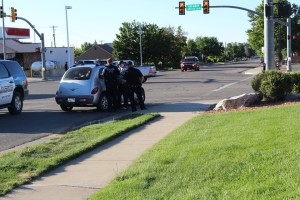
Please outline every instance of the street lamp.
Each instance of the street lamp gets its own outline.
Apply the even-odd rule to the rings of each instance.
[[[5,27],[4,16],[3,16],[1,16],[2,18],[2,25],[3,29],[2,27],[3,41],[3,60],[6,60],[6,46],[5,31]],[[4,7],[3,0],[2,1],[2,11],[3,15],[4,15]]]
[[[142,67],[142,37],[141,36],[142,32],[141,27],[141,23],[138,23],[139,27],[139,31],[140,41],[140,64]]]
[[[69,67],[70,66],[71,66],[70,50],[69,45],[69,39],[68,24],[68,18],[67,11],[68,9],[72,9],[72,6],[65,6],[66,18],[66,22],[67,36],[67,45],[68,51],[67,49],[68,57],[68,69]]]

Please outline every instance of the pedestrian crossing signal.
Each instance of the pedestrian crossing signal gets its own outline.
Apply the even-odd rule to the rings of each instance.
[[[209,0],[203,0],[203,14],[209,14]]]
[[[179,15],[185,15],[185,3],[186,2],[183,1],[179,2]]]

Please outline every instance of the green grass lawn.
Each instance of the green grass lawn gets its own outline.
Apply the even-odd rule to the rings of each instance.
[[[300,105],[294,105],[245,111],[210,114],[203,114],[189,121],[174,131],[148,151],[143,154],[135,163],[122,173],[105,188],[91,196],[90,199],[182,199],[192,199],[300,199]]]
[[[50,140],[50,142],[44,143],[8,153],[0,155],[0,196],[5,194],[14,188],[29,181],[45,172],[55,168],[102,144],[103,144],[110,140],[155,118],[159,116],[158,114],[135,114],[133,115],[128,115],[119,119],[110,122],[88,126],[72,132],[68,133],[62,137]]]

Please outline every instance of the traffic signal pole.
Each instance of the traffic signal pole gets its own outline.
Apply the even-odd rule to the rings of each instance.
[[[263,11],[265,12],[264,19],[264,61],[266,66],[265,70],[270,70],[275,69],[274,52],[274,27],[273,18],[274,14],[273,10],[273,6],[270,6],[270,16],[267,16],[266,13],[267,6],[264,6],[265,10]],[[273,4],[273,0],[264,0],[264,5],[271,5]]]
[[[41,71],[42,79],[43,80],[47,80],[45,76],[44,77],[45,63],[45,48],[44,35],[43,33],[41,34],[36,30],[34,25],[32,25],[27,19],[20,17],[18,17],[16,18],[24,21],[29,24],[29,25],[39,37],[41,41],[41,51],[42,67]],[[12,17],[8,15],[7,15],[7,17]]]

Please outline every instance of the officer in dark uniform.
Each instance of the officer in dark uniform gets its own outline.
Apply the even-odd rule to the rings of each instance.
[[[144,102],[142,96],[142,88],[143,76],[140,70],[134,68],[131,61],[129,61],[128,64],[128,69],[125,73],[123,77],[124,82],[127,84],[128,97],[129,97],[131,104],[132,112],[133,112],[137,111],[134,96],[134,92],[137,95],[141,110],[145,110],[147,108],[144,106]]]
[[[120,73],[117,67],[112,64],[112,59],[110,58],[107,59],[107,64],[102,73],[102,77],[104,78],[106,87],[106,91],[108,98],[108,107],[110,111],[116,111],[117,109],[117,105],[118,85],[118,77]]]

